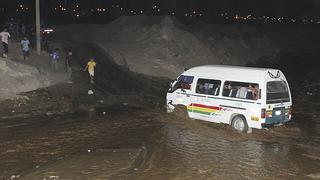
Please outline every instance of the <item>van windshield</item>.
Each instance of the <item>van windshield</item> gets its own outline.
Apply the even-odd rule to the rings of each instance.
[[[172,88],[170,88],[169,92],[173,92],[178,89],[185,89],[189,90],[191,89],[191,85],[193,82],[194,78],[193,76],[189,76],[181,75],[176,81],[176,82]]]
[[[289,91],[287,84],[285,81],[269,81],[271,82],[267,82],[267,104],[273,104],[277,103],[290,102],[290,98]]]

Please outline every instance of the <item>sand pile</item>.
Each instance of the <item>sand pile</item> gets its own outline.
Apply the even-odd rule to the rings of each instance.
[[[226,27],[222,25],[211,26],[207,24],[200,24],[196,25],[198,28],[186,26],[173,17],[167,16],[129,16],[125,17],[121,17],[106,25],[96,25],[82,24],[65,26],[58,28],[57,36],[60,38],[68,40],[93,43],[99,46],[111,55],[116,63],[127,66],[130,70],[148,75],[159,76],[163,76],[173,78],[180,74],[185,67],[189,67],[206,64],[223,64],[244,65],[249,62],[259,59],[259,57],[268,55],[273,53],[276,48],[267,38],[259,35],[259,32],[253,32],[252,28],[240,30],[241,33],[237,35],[238,30],[233,27]],[[232,36],[227,34],[234,34]],[[243,37],[250,36],[246,38]]]
[[[47,87],[55,84],[67,81],[69,77],[64,68],[64,61],[63,63],[64,54],[59,53],[61,57],[59,63],[59,68],[57,72],[53,72],[51,68],[51,59],[49,55],[43,51],[41,55],[37,55],[35,51],[31,50],[31,54],[28,60],[23,60],[22,54],[21,52],[19,43],[11,42],[9,48],[9,58],[0,58],[0,100],[4,99],[13,98],[19,93],[24,92],[35,90],[43,87]],[[55,47],[59,47],[61,49],[57,44]]]
[[[263,29],[263,27],[244,25],[220,24],[213,24],[199,23],[191,27],[193,33],[207,45],[214,54],[223,59],[229,64],[236,65],[243,65],[257,61],[259,58],[276,54],[279,48],[278,43],[270,39],[270,37]]]
[[[42,80],[39,78],[41,77],[39,71],[34,67],[14,62],[8,59],[6,59],[0,58],[0,77],[1,75],[0,82],[0,99],[9,98],[13,96],[17,93],[29,91],[37,89],[43,86]]]
[[[222,59],[217,58],[207,46],[191,33],[187,31],[185,26],[181,24],[175,19],[171,17],[153,17],[143,16],[135,17],[132,16],[128,17],[121,17],[113,22],[105,26],[99,25],[71,25],[67,27],[63,27],[59,28],[58,36],[66,38],[70,40],[85,41],[97,44],[111,54],[116,62],[121,65],[127,65],[133,71],[150,75],[159,76],[174,77],[182,71],[184,67],[188,67],[203,64],[220,64],[224,62]]]

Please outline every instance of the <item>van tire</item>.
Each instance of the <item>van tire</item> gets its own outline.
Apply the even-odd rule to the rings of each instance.
[[[233,117],[231,125],[233,129],[234,129],[240,132],[247,132],[248,130],[248,125],[246,120],[244,116],[238,115],[234,117]]]

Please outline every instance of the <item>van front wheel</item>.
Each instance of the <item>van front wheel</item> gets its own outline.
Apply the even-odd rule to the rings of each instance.
[[[236,116],[235,116],[232,121],[232,124],[231,124],[234,129],[240,132],[247,132],[248,130],[248,126],[246,120],[243,116],[238,116],[240,115]]]

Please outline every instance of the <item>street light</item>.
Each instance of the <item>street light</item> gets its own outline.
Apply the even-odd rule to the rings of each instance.
[[[36,31],[37,47],[37,52],[39,56],[41,53],[41,36],[40,21],[40,0],[36,0]]]

